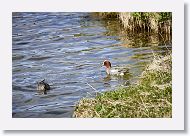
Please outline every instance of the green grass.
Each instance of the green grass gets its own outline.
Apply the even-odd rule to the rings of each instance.
[[[90,118],[94,117],[101,118],[164,118],[172,118],[172,75],[171,71],[172,71],[171,55],[167,55],[166,57],[160,58],[155,59],[150,65],[148,65],[146,69],[142,74],[137,84],[131,85],[128,87],[120,87],[115,90],[103,93],[98,95],[94,98],[84,98],[80,100],[75,109],[73,116],[75,117]]]

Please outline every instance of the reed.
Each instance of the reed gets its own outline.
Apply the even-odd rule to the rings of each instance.
[[[165,34],[170,34],[171,36],[172,30],[172,13],[170,12],[96,12],[95,14],[100,17],[103,18],[117,18],[121,23],[125,29],[129,31],[134,33],[145,32],[151,32]]]

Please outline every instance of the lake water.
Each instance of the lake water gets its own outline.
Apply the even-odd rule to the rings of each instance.
[[[96,91],[100,92],[109,91],[120,85],[127,85],[136,81],[136,79],[141,73],[145,66],[153,57],[153,53],[158,53],[163,54],[169,50],[171,50],[171,40],[167,39],[163,40],[157,35],[137,34],[133,35],[126,32],[116,19],[101,19],[89,13],[13,13],[12,36],[12,116],[16,118],[57,118],[72,117],[74,107],[79,100],[84,97],[94,97]],[[125,78],[117,77],[108,77],[105,72],[105,68],[100,65],[105,59],[109,59],[112,63],[113,66],[124,66],[129,68],[130,76]],[[51,89],[46,95],[38,94],[36,90],[37,82],[44,79],[50,84]]]

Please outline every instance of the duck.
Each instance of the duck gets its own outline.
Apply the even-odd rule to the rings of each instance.
[[[110,61],[108,60],[104,60],[102,64],[102,66],[105,66],[106,67],[106,71],[107,75],[111,75],[122,76],[127,75],[129,73],[129,69],[125,67],[118,67],[112,68],[112,65]]]
[[[50,85],[49,84],[45,82],[45,79],[39,82],[37,82],[37,91],[40,93],[47,94],[47,90],[50,90]]]

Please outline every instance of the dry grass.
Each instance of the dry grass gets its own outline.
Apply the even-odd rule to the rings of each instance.
[[[138,12],[134,13],[124,12],[123,13],[119,13],[119,17],[121,21],[125,28],[130,30],[131,31],[145,31],[147,29],[148,32],[153,31],[158,31],[158,19],[159,13],[154,13],[142,12],[136,13]]]
[[[94,14],[102,18],[118,18],[124,27],[125,28],[131,32],[136,32],[134,33],[143,32],[151,32],[165,34],[169,34],[169,35],[173,32],[171,31],[172,27],[172,16],[170,12],[97,12]]]

